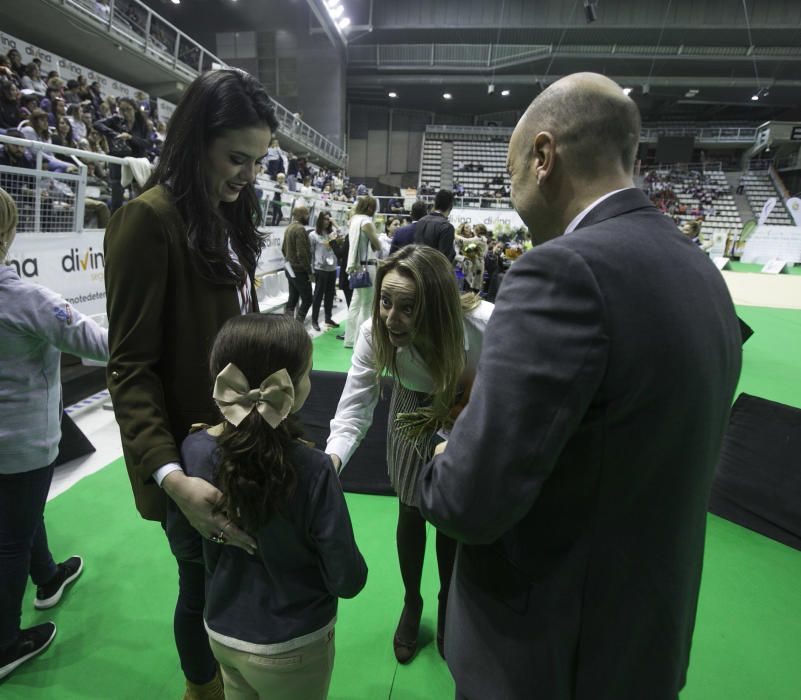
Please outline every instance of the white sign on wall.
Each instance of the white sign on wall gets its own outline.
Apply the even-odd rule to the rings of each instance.
[[[88,232],[63,235],[18,235],[8,254],[8,260],[22,279],[44,286],[58,293],[84,314],[104,313],[106,309],[106,297],[104,279],[103,231],[86,231]]]

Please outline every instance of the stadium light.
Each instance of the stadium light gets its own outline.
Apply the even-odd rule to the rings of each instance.
[[[325,0],[325,3],[328,8],[332,8],[339,4],[340,4],[340,0]]]
[[[506,89],[504,90],[502,90],[501,95],[505,97],[510,95],[510,90]]]
[[[178,5],[179,3],[180,5],[180,0],[171,0],[172,4]]]
[[[398,94],[397,93],[393,91],[388,93],[388,97],[393,98],[397,98],[398,96]]]
[[[753,94],[751,98],[752,101],[758,101],[759,99],[759,94]]]
[[[343,30],[351,24],[351,21],[349,17],[344,17],[338,21],[337,26],[340,30]]]
[[[627,88],[623,88],[623,93],[627,96],[629,96],[632,91],[632,88],[630,87],[625,87]]]
[[[329,8],[329,12],[334,19],[338,19],[341,15],[342,16],[345,10],[343,6],[340,4],[332,8]]]
[[[444,99],[448,100],[452,99],[452,94],[448,93],[444,93],[443,96]]]

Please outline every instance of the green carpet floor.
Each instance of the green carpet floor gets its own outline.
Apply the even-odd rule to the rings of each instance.
[[[159,526],[137,519],[121,459],[48,504],[47,518],[51,549],[59,559],[79,552],[86,560],[85,574],[50,614],[33,611],[33,591],[29,586],[24,603],[23,626],[51,619],[60,627],[50,650],[0,683],[2,700],[104,699],[179,700],[183,684],[172,640],[171,618],[177,584],[176,571]],[[704,573],[689,678],[681,700],[797,700],[801,695],[801,596],[801,553],[710,514]],[[401,606],[401,584],[394,544],[396,501],[391,497],[347,495],[358,541],[370,569],[367,587],[355,600],[341,602],[337,632],[337,656],[330,697],[335,700],[451,700],[454,685],[433,644],[437,587],[433,540],[430,536],[424,578],[423,648],[410,666],[397,665],[390,642]],[[743,308],[737,311],[757,332],[745,347],[744,371],[739,390],[801,407],[801,373],[797,360],[801,346],[801,311]],[[315,369],[347,370],[349,354],[329,331],[315,341]]]

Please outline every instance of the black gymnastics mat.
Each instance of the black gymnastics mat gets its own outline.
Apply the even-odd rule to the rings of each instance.
[[[381,396],[375,410],[371,427],[347,466],[339,475],[344,491],[376,495],[395,495],[387,476],[386,457],[386,440],[391,382],[384,379]],[[304,438],[312,441],[318,449],[324,450],[330,430],[330,421],[334,416],[347,377],[345,373],[313,370],[311,374],[311,393],[298,416],[304,428]]]
[[[742,393],[737,399],[732,410],[713,484],[709,508],[710,512],[801,551],[801,409]]]

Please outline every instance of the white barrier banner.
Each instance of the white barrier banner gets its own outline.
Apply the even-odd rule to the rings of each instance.
[[[482,209],[454,208],[451,212],[449,220],[455,227],[464,222],[472,225],[482,224],[495,233],[513,233],[521,228],[526,228],[518,213],[513,209]]]
[[[157,98],[157,110],[159,121],[167,124],[172,116],[176,108],[176,105],[168,101],[161,98]]]
[[[266,235],[265,246],[257,264],[256,277],[269,273],[278,271],[284,269],[284,258],[281,250],[284,236],[285,227],[266,227],[260,229],[260,232]]]
[[[0,31],[0,52],[7,54],[9,50],[16,49],[21,53],[23,64],[27,64],[37,57],[42,61],[41,76],[43,81],[51,70],[56,70],[63,80],[77,79],[81,74],[85,76],[89,84],[96,81],[100,84],[102,96],[127,97],[133,97],[138,89],[73,62],[6,33]]]
[[[763,225],[757,227],[747,240],[741,258],[741,262],[765,264],[777,259],[792,263],[801,263],[801,227],[795,226],[781,226]]]
[[[801,200],[797,197],[792,197],[786,200],[785,204],[790,214],[794,221],[796,226],[801,226]]]
[[[58,293],[84,314],[106,313],[106,295],[104,281],[103,231],[87,231],[80,234],[34,236],[36,235],[18,235],[8,254],[9,262],[22,279],[44,286]]]

